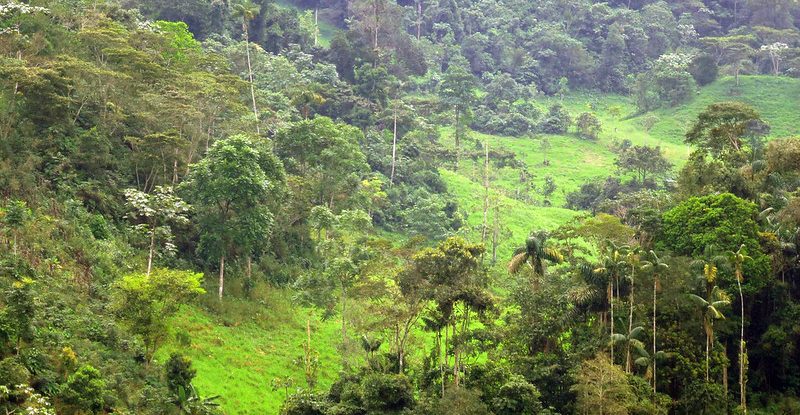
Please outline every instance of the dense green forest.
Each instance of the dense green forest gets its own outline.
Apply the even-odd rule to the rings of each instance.
[[[791,0],[193,0],[0,0],[0,409],[6,414],[559,415],[787,415],[800,413],[800,5]]]

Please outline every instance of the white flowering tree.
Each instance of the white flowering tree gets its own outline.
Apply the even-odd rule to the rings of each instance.
[[[49,14],[49,9],[43,7],[33,6],[17,2],[13,0],[5,4],[0,4],[0,35],[8,33],[19,33],[19,17],[26,15],[31,15],[39,13]]]
[[[761,52],[766,53],[770,59],[772,66],[773,74],[778,76],[780,71],[781,53],[790,47],[785,43],[780,42],[776,42],[771,44],[766,45],[762,45],[760,48]]]
[[[157,186],[150,195],[135,189],[125,189],[125,196],[127,200],[127,204],[131,210],[128,216],[132,221],[139,222],[134,228],[148,236],[149,242],[149,250],[146,275],[150,276],[153,258],[156,248],[156,241],[164,241],[164,248],[166,252],[174,252],[175,247],[172,241],[173,237],[170,225],[182,225],[188,223],[187,216],[190,206],[179,197],[175,195],[171,187]]]
[[[20,384],[15,386],[4,386],[0,385],[0,410],[7,414],[14,414],[18,413],[28,415],[57,415],[51,402],[28,385],[24,384]]]

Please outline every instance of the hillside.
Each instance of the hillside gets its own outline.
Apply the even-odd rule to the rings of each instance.
[[[598,3],[590,0],[532,2],[503,0],[6,0],[0,7],[0,413],[42,415],[610,415],[779,415],[800,414],[800,77],[800,4],[785,0],[736,2],[667,0]]]
[[[742,77],[741,95],[732,97],[727,92],[733,79],[724,78],[700,90],[695,100],[676,108],[657,110],[659,121],[648,134],[640,124],[641,116],[617,119],[608,114],[608,107],[618,106],[624,115],[636,110],[627,97],[595,93],[566,95],[563,102],[574,113],[592,106],[602,120],[604,128],[598,141],[587,141],[571,135],[546,135],[553,145],[548,154],[551,164],[544,167],[539,143],[540,138],[492,136],[473,132],[473,137],[512,152],[528,166],[537,185],[547,175],[552,176],[559,188],[552,198],[554,207],[538,206],[513,198],[514,191],[519,185],[520,170],[512,167],[493,170],[491,177],[492,197],[496,197],[501,206],[501,223],[505,231],[498,249],[498,269],[503,270],[511,253],[532,230],[552,230],[585,213],[562,208],[564,193],[575,190],[584,182],[613,174],[615,154],[609,149],[614,140],[627,138],[638,144],[661,145],[669,159],[679,167],[688,153],[674,120],[693,119],[707,103],[736,98],[748,102],[764,114],[764,118],[773,126],[771,137],[780,137],[792,132],[792,120],[800,121],[800,115],[775,105],[776,99],[795,103],[795,89],[800,87],[800,80],[765,77]],[[303,383],[302,370],[291,362],[301,354],[305,331],[304,314],[309,312],[281,299],[285,291],[270,291],[265,303],[240,303],[241,309],[232,313],[236,317],[216,317],[199,308],[187,308],[174,322],[174,331],[186,331],[191,337],[190,355],[198,369],[197,385],[204,393],[222,395],[221,404],[228,414],[275,413],[286,393],[281,389],[273,390],[270,382],[276,377],[291,376],[297,386]],[[459,172],[441,168],[440,174],[466,216],[466,235],[472,240],[479,240],[482,220],[483,192],[480,161],[465,160]],[[320,387],[327,387],[336,377],[340,366],[336,365],[338,320],[319,321],[315,318],[312,327],[314,342],[321,351],[320,360],[325,361],[320,373]],[[763,87],[770,87],[770,95],[759,92]],[[277,314],[294,317],[288,320],[277,318]],[[176,344],[164,350],[176,350],[181,346]],[[447,137],[452,131],[445,128],[442,133]],[[494,213],[490,211],[489,220],[491,225]]]

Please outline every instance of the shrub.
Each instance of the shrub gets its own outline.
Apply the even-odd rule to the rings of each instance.
[[[406,408],[410,408],[414,402],[412,385],[409,379],[405,375],[399,374],[393,374],[373,373],[364,377],[361,383],[361,388],[362,400],[367,410],[382,413],[387,413],[398,412]]]
[[[106,383],[99,371],[90,365],[85,365],[80,368],[72,375],[68,379],[61,392],[61,399],[76,413],[83,411],[94,412],[98,412],[103,409],[107,392],[107,388]]]

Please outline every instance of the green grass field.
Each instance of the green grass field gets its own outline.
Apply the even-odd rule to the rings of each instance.
[[[294,306],[287,300],[288,292],[281,289],[271,289],[258,300],[251,302],[233,299],[225,300],[229,303],[227,311],[209,312],[200,307],[185,307],[172,323],[172,340],[159,352],[158,359],[164,361],[172,351],[179,349],[190,357],[197,372],[194,383],[202,396],[222,395],[218,402],[227,415],[276,414],[284,400],[285,390],[273,390],[271,383],[275,377],[292,377],[295,386],[289,389],[290,394],[297,388],[306,386],[303,368],[294,364],[295,359],[303,355],[303,344],[306,338],[306,318],[311,320],[312,345],[319,353],[318,389],[327,389],[337,377],[342,364],[337,348],[340,337],[338,319],[322,321],[311,310]],[[191,337],[191,346],[187,348],[177,343],[174,333],[185,332]]]

